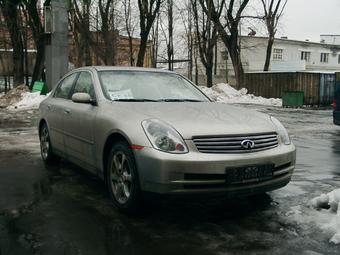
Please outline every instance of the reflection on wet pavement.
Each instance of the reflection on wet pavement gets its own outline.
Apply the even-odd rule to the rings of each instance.
[[[95,177],[64,161],[55,166],[46,168],[41,161],[35,120],[31,113],[17,112],[14,117],[4,111],[0,113],[0,193],[0,254],[186,254],[339,254],[340,248],[328,243],[328,235],[312,225],[296,224],[289,216],[290,209],[295,206],[306,207],[310,198],[339,187],[340,177],[340,162],[338,158],[340,151],[340,128],[333,125],[330,111],[322,111],[270,108],[258,106],[258,110],[272,114],[283,122],[289,130],[298,149],[296,170],[291,183],[282,189],[260,196],[231,200],[214,199],[193,201],[170,198],[148,204],[141,215],[132,217],[121,214],[112,207],[103,183]]]

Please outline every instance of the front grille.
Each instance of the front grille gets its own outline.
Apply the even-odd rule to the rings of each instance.
[[[275,132],[269,133],[254,134],[244,135],[240,135],[218,136],[210,136],[194,137],[193,141],[199,152],[206,153],[247,153],[261,151],[270,149],[274,148],[278,146],[278,138]],[[241,143],[246,140],[250,140],[254,142],[254,147],[248,149],[244,148]]]

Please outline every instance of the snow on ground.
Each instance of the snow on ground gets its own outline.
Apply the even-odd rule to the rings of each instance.
[[[265,105],[276,106],[282,106],[282,100],[275,98],[270,98],[268,99],[260,96],[256,96],[252,94],[248,94],[247,89],[243,88],[239,90],[235,89],[228,84],[222,83],[215,85],[211,88],[200,86],[200,89],[206,94],[214,101],[225,103],[249,104]]]
[[[29,92],[29,91],[28,87],[24,85],[20,85],[11,90],[6,94],[0,94],[0,108],[6,108],[10,110],[31,109],[37,109],[39,106],[40,102],[46,98],[46,96],[44,95],[40,95],[40,92],[35,92],[33,93]]]
[[[327,228],[331,231],[335,232],[333,236],[330,240],[330,242],[332,242],[336,244],[340,244],[340,189],[336,189],[326,194],[323,194],[311,200],[311,205],[315,208],[321,210],[326,210],[329,214],[329,223],[325,225],[325,228]]]
[[[291,210],[286,215],[298,223],[308,224],[312,224],[317,226],[326,233],[329,233],[332,237],[330,238],[330,242],[336,244],[340,244],[340,189],[336,189],[326,194],[321,195],[312,199],[308,208],[310,210],[307,210],[300,205],[298,206],[291,207]]]
[[[33,92],[35,93],[28,92],[24,92],[24,93],[20,95],[22,96],[21,100],[7,107],[10,110],[29,109],[36,109],[38,108],[40,103],[48,96],[44,95],[40,95],[40,92]]]

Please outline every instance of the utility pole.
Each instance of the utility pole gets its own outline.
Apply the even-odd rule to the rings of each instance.
[[[46,77],[46,82],[49,89],[50,90],[56,86],[59,80],[63,75],[67,73],[68,69],[68,0],[51,0],[49,6],[45,6],[45,22],[46,44],[46,55],[45,59]]]

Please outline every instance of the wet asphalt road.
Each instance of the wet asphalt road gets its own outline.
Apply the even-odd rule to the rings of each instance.
[[[292,207],[300,205],[305,211],[309,210],[308,201],[319,194],[340,187],[340,128],[332,124],[331,111],[271,108],[255,106],[258,110],[272,114],[283,122],[291,134],[298,150],[296,170],[290,184],[284,188],[259,197],[229,201],[218,200],[202,201],[178,201],[169,199],[148,207],[142,215],[133,217],[121,214],[113,208],[102,182],[78,168],[66,162],[62,162],[54,167],[46,168],[40,158],[35,116],[35,111],[26,111],[11,113],[1,109],[0,116],[0,255],[15,254],[176,254],[323,254],[340,254],[340,246],[329,243],[330,234],[319,229],[317,225],[296,223],[289,216]]]

